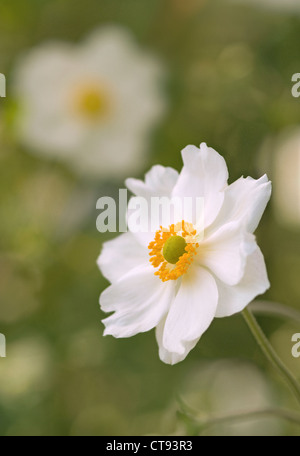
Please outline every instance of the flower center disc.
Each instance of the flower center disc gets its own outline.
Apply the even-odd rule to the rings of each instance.
[[[90,83],[92,84],[84,84],[76,88],[75,92],[73,94],[73,106],[77,114],[89,121],[96,121],[105,117],[106,117],[110,110],[110,102],[108,94],[104,87],[99,86],[101,85]]]
[[[185,249],[187,245],[187,244],[184,238],[180,236],[176,235],[175,236],[171,236],[165,243],[163,249],[163,255],[166,261],[171,264],[176,264],[179,260],[180,257],[185,253]]]
[[[154,274],[158,276],[163,282],[170,280],[176,280],[187,272],[196,255],[199,244],[197,240],[197,232],[193,225],[182,220],[183,221],[170,225],[168,229],[166,229],[161,226],[156,232],[154,240],[150,242],[148,246],[150,258],[150,262],[154,268],[158,268]]]

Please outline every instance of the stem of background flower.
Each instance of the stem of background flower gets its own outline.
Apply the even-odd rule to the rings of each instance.
[[[263,332],[250,310],[246,308],[242,313],[245,320],[247,324],[255,339],[259,345],[261,349],[273,366],[280,374],[296,397],[300,405],[300,386],[297,380],[284,364],[278,356]]]
[[[282,318],[296,322],[300,322],[300,314],[299,310],[287,306],[276,302],[268,301],[258,300],[251,303],[248,307],[249,310],[255,314],[270,315],[276,317]]]
[[[274,417],[288,421],[295,424],[300,425],[300,413],[293,410],[282,409],[272,408],[267,408],[265,409],[251,410],[217,416],[211,416],[206,419],[202,419],[187,412],[182,410],[179,413],[183,418],[194,425],[194,434],[198,435],[202,433],[208,428],[212,426],[225,424],[250,420],[255,418]]]

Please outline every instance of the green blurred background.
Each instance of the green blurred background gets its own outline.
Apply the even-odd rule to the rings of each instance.
[[[193,429],[177,415],[179,397],[201,412],[243,410],[252,405],[293,406],[293,401],[260,353],[240,316],[216,321],[184,362],[172,367],[160,362],[153,332],[122,340],[102,337],[103,327],[98,302],[100,293],[108,284],[97,269],[96,260],[102,244],[110,236],[99,234],[96,229],[96,200],[103,195],[113,195],[124,182],[90,181],[75,174],[65,165],[33,156],[16,141],[12,126],[16,101],[10,94],[10,78],[17,58],[34,46],[53,38],[75,43],[101,24],[119,24],[128,28],[145,52],[150,51],[164,63],[168,74],[166,91],[169,102],[167,113],[154,132],[149,145],[150,155],[145,158],[144,173],[155,163],[181,168],[180,150],[188,144],[200,144],[203,140],[225,156],[230,172],[230,180],[249,175],[256,178],[267,172],[272,177],[280,179],[280,170],[276,169],[278,144],[283,142],[279,154],[284,153],[284,137],[294,134],[300,122],[300,101],[291,96],[291,76],[300,71],[300,9],[260,8],[256,3],[209,0],[52,0],[2,0],[0,4],[0,71],[7,76],[7,98],[0,101],[0,330],[7,338],[7,358],[0,359],[0,435],[122,435],[191,433]],[[293,177],[295,201],[293,223],[280,212],[280,206],[273,197],[257,233],[258,241],[264,253],[272,286],[264,298],[300,309],[300,244],[299,240],[300,212],[300,154],[291,160],[291,173],[298,168],[298,175]],[[291,335],[300,331],[299,326],[273,318],[261,318],[260,322],[277,350],[296,375],[300,376],[300,361],[291,357]],[[264,419],[257,423],[208,429],[207,433],[240,434],[300,435],[299,428],[275,419]],[[236,382],[232,401],[226,402],[234,378]],[[289,181],[288,171],[283,175]]]

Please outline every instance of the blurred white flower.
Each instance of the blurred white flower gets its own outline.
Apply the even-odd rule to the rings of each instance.
[[[47,342],[43,339],[39,337],[34,337],[30,338],[25,338],[15,342],[11,343],[7,340],[7,357],[1,367],[0,394],[1,402],[10,401],[11,398],[17,400],[22,396],[26,395],[37,396],[48,388],[51,382],[52,370],[52,355]]]
[[[277,218],[281,222],[293,225],[300,225],[300,128],[287,135],[283,135],[279,140],[274,152],[274,201]]]
[[[182,151],[184,166],[179,176],[174,169],[155,165],[147,175],[145,182],[134,179],[127,179],[127,185],[132,192],[149,200],[154,196],[168,197],[167,202],[171,207],[172,199],[190,197],[194,200],[200,197],[204,200],[204,221],[200,237],[198,232],[199,221],[196,214],[188,221],[174,218],[169,227],[159,228],[162,223],[158,220],[156,232],[136,233],[128,232],[105,244],[98,261],[99,267],[112,285],[101,294],[100,303],[104,312],[115,312],[104,320],[105,334],[117,337],[128,337],[155,328],[160,351],[160,358],[167,363],[174,364],[184,359],[210,325],[214,318],[229,316],[243,310],[257,295],[265,292],[269,285],[264,259],[253,234],[261,218],[271,194],[271,184],[266,175],[259,179],[241,178],[228,186],[228,170],[224,159],[213,149],[202,143],[199,149],[191,145]]]
[[[209,363],[202,363],[193,370],[190,370],[183,389],[182,396],[183,402],[190,407],[203,423],[208,422],[214,417],[223,417],[242,414],[248,412],[273,408],[276,404],[277,400],[275,391],[259,369],[249,363],[241,361],[222,360]],[[216,424],[204,428],[205,435],[224,436],[274,436],[282,434],[284,423],[276,417],[265,416],[261,417],[257,416],[251,419],[244,419],[240,418],[230,421]]]
[[[298,228],[300,221],[300,128],[288,128],[277,137],[271,138],[267,138],[264,142],[262,146],[258,165],[260,169],[266,169],[271,173],[274,184],[274,191],[273,204],[275,216],[280,224],[285,226]]]
[[[17,134],[30,151],[68,162],[78,172],[94,177],[124,176],[129,172],[137,172],[145,164],[145,153],[149,145],[149,132],[164,112],[166,105],[165,98],[160,86],[164,72],[159,61],[139,49],[127,30],[118,27],[108,26],[93,32],[82,44],[74,45],[61,42],[45,43],[24,56],[15,70],[15,93],[20,103],[20,110],[17,122]]]

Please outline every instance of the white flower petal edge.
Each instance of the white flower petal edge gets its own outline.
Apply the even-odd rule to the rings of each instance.
[[[252,233],[256,230],[271,195],[272,185],[266,174],[259,179],[256,180],[250,177],[244,178],[242,177],[227,187],[224,191],[224,202],[216,220],[209,229],[214,230],[226,223],[233,220],[243,222],[247,231]]]
[[[149,256],[147,250],[137,243],[133,234],[129,232],[123,234],[112,240],[105,242],[100,255],[97,261],[97,263],[105,278],[109,280],[112,283],[116,282],[124,276],[131,270],[139,266],[144,265],[149,266]],[[123,261],[119,261],[121,257]]]
[[[204,241],[200,248],[199,254],[198,263],[207,267],[222,281],[229,285],[235,285],[239,283],[244,274],[247,257],[255,250],[256,246],[255,237],[244,230],[243,225],[239,222],[229,222]]]
[[[112,335],[117,338],[123,338],[130,337],[138,333],[148,331],[157,326],[168,310],[175,295],[175,288],[174,283],[163,284],[158,277],[153,274],[153,268],[149,265],[144,266],[140,266],[132,270],[118,281],[106,289],[102,294],[100,298],[100,304],[103,311],[115,313],[103,320],[106,328],[103,335]]]
[[[181,354],[175,352],[171,352],[166,349],[163,345],[163,337],[165,324],[165,320],[162,320],[156,328],[156,338],[159,348],[159,356],[162,362],[172,365],[176,364],[184,360],[190,351],[195,347],[199,340],[199,337],[193,341],[187,342],[184,343],[185,351]]]
[[[135,195],[146,199],[149,203],[148,224],[148,228],[147,232],[135,232],[134,235],[141,245],[147,248],[154,236],[155,232],[151,232],[151,226],[152,220],[150,210],[151,205],[150,201],[151,197],[166,197],[170,198],[174,187],[178,179],[179,173],[170,167],[164,167],[160,165],[157,165],[152,167],[145,177],[145,182],[141,180],[131,178],[126,180],[126,187]],[[131,211],[132,215],[135,211]],[[159,227],[158,223],[157,230]]]
[[[270,286],[265,264],[264,258],[261,251],[257,245],[255,251],[248,257],[244,276],[240,282],[235,286],[231,287],[216,279],[219,292],[219,300],[216,315],[217,318],[221,318],[233,315],[240,312],[257,296],[264,293]]]
[[[187,146],[182,152],[182,156],[184,165],[179,177],[176,185],[173,191],[173,196],[186,197],[191,197],[195,198],[204,197],[204,219],[205,227],[207,227],[214,221],[220,210],[224,199],[224,190],[227,186],[228,174],[228,170],[224,158],[213,149],[202,143],[199,149],[194,146]]]
[[[126,185],[129,190],[134,194],[141,197],[148,198],[155,196],[170,196],[175,185],[178,179],[179,175],[177,171],[170,167],[164,167],[160,165],[157,165],[152,167],[150,171],[145,175],[145,182],[141,180],[130,178],[126,179]]]
[[[163,347],[170,352],[186,356],[187,342],[192,342],[203,334],[210,325],[215,316],[218,302],[218,291],[215,280],[209,272],[202,268],[196,266],[188,275],[184,276],[178,292],[166,318],[163,337]]]

